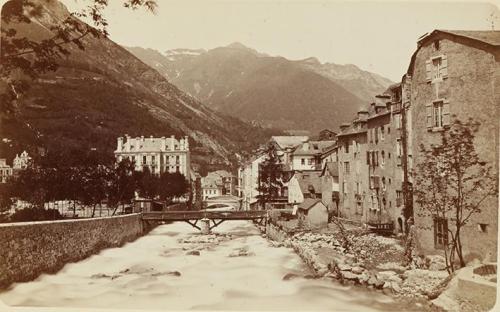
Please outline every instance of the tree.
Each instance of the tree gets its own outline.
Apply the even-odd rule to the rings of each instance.
[[[183,195],[187,192],[189,188],[189,184],[184,175],[178,172],[172,173],[166,172],[161,174],[159,181],[158,194],[162,200],[171,201],[174,197],[178,197]]]
[[[269,144],[267,147],[265,160],[260,164],[259,171],[259,180],[258,189],[259,194],[257,197],[259,202],[261,206],[265,208],[266,203],[273,200],[277,198],[281,195],[283,186],[283,178],[284,176],[283,167],[278,156],[276,148],[274,144]]]
[[[130,202],[134,197],[135,192],[137,185],[135,170],[135,164],[131,162],[128,158],[126,158],[118,163],[114,169],[111,173],[109,184],[108,193],[108,204],[116,207],[113,211],[112,215],[114,215],[119,206],[119,204],[123,204],[125,202]]]
[[[108,37],[107,28],[108,24],[103,14],[104,9],[110,4],[107,0],[79,0],[88,4],[86,8],[78,12],[73,12],[61,23],[51,27],[52,37],[44,38],[31,38],[18,32],[20,24],[30,24],[34,18],[40,18],[43,14],[43,4],[53,4],[56,0],[11,0],[4,4],[2,11],[2,18],[0,53],[0,107],[0,112],[15,113],[15,101],[28,90],[30,79],[34,79],[45,72],[57,70],[59,58],[70,54],[69,46],[73,45],[82,50],[86,49],[82,40],[85,36]],[[157,5],[155,0],[121,0],[123,6],[134,10],[142,7],[154,13]],[[92,21],[92,26],[82,22],[77,18],[86,18]]]
[[[480,124],[471,119],[464,123],[456,119],[448,130],[441,132],[441,143],[427,148],[422,144],[421,149],[423,158],[417,166],[415,174],[415,191],[416,201],[421,208],[416,215],[420,216],[438,218],[442,220],[450,219],[452,227],[447,228],[443,238],[445,256],[449,272],[455,271],[455,256],[457,256],[459,266],[464,268],[465,264],[462,247],[461,231],[474,215],[481,212],[481,205],[485,200],[498,194],[497,175],[488,164],[481,160],[475,149],[474,142],[475,134],[479,128]]]

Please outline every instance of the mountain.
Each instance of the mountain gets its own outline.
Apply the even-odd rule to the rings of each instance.
[[[378,75],[364,71],[353,65],[338,65],[329,63],[321,64],[315,57],[299,61],[293,61],[280,57],[272,57],[247,47],[240,43],[233,43],[227,46],[215,48],[207,51],[183,49],[170,50],[163,53],[154,50],[137,47],[126,48],[146,63],[153,67],[171,82],[181,89],[215,110],[269,127],[275,127],[285,130],[307,130],[314,133],[325,128],[336,128],[343,122],[350,119],[357,110],[371,101],[374,95],[384,91],[393,82]]]
[[[11,157],[13,152],[19,152],[21,148],[35,149],[39,147],[54,149],[77,148],[87,150],[93,148],[110,153],[116,148],[116,138],[125,134],[133,136],[185,136],[189,136],[193,162],[201,165],[234,163],[236,156],[252,149],[271,135],[271,131],[254,126],[235,118],[214,112],[170,83],[160,73],[141,61],[121,46],[106,38],[97,38],[89,35],[83,38],[84,51],[73,45],[67,45],[70,55],[61,59],[57,71],[48,73],[31,82],[31,89],[17,101],[17,110],[15,116],[1,114],[1,155]],[[57,1],[38,0],[42,15],[32,19],[31,23],[16,23],[17,36],[36,40],[52,36],[51,26],[67,18],[69,13],[65,6]],[[2,10],[8,9],[9,1]]]

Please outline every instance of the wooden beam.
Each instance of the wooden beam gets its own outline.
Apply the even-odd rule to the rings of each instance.
[[[214,225],[209,228],[211,230],[219,225],[225,221],[224,219],[221,219],[218,223],[214,220],[212,220],[214,224]]]
[[[183,221],[189,224],[193,227],[199,230],[201,230],[201,229],[200,227],[196,225],[197,221],[193,223],[189,220],[185,220]]]

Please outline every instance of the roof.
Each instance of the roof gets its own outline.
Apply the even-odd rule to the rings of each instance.
[[[125,137],[125,140],[123,142],[123,149],[116,151],[121,153],[130,151],[131,152],[156,152],[163,151],[165,147],[174,146],[176,150],[180,147],[181,142],[174,137],[163,137],[159,138],[151,137],[147,138],[142,136],[134,138],[130,137]],[[124,146],[128,146],[131,147],[127,150]]]
[[[313,192],[316,193],[321,193],[321,181],[320,177],[321,171],[307,171],[303,172],[297,171],[294,175],[298,182],[300,188],[303,194],[309,194]]]
[[[272,136],[270,141],[274,141],[281,149],[292,148],[293,148],[308,140],[310,138],[307,136]]]
[[[433,32],[419,40],[419,42],[423,41],[438,32],[445,33],[457,36],[464,37],[485,43],[491,45],[496,46],[500,45],[500,31],[493,31],[495,30],[487,31],[483,31],[461,30],[434,30]]]
[[[321,203],[321,200],[319,199],[306,198],[303,202],[298,205],[298,209],[308,210],[314,206],[318,203]]]
[[[322,141],[310,141],[302,143],[301,145],[297,147],[293,153],[293,155],[312,155],[321,154],[336,145],[336,141],[332,140],[326,140]]]
[[[320,176],[324,176],[327,171],[331,176],[336,177],[338,177],[339,176],[338,171],[338,163],[336,162],[328,161],[330,162],[326,162],[324,166]]]
[[[441,35],[455,37],[461,39],[461,44],[467,45],[493,53],[499,53],[500,37],[500,31],[482,31],[460,30],[435,30],[430,33],[426,34],[418,39],[418,43],[417,48],[412,56],[406,73],[412,75],[415,59],[421,47],[435,36]]]

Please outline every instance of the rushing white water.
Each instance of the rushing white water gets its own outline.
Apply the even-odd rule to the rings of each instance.
[[[283,281],[284,274],[291,273],[303,276],[310,273],[299,257],[291,249],[270,247],[269,242],[260,236],[258,230],[248,221],[229,221],[216,228],[215,232],[232,236],[219,236],[222,241],[218,244],[188,243],[182,241],[206,239],[199,232],[183,222],[159,226],[147,235],[120,248],[107,249],[83,261],[67,265],[55,275],[42,275],[35,281],[17,284],[0,294],[0,299],[8,305],[25,306],[100,307],[175,310],[195,309],[202,310],[282,310],[381,311],[422,310],[419,306],[402,304],[383,294],[354,286],[344,286],[331,280],[297,278]],[[248,256],[228,257],[242,249],[248,251]],[[188,249],[200,249],[200,255],[186,255]]]

